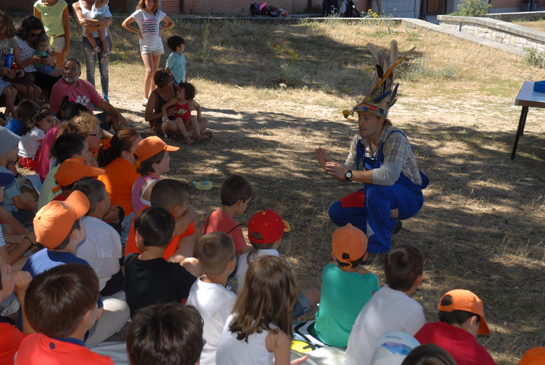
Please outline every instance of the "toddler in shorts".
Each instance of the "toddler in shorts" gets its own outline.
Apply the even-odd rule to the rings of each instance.
[[[101,50],[98,46],[92,34],[94,31],[98,31],[99,36],[103,46],[105,48],[103,51],[103,56],[100,62],[101,64],[107,61],[110,57],[109,48],[108,43],[106,39],[106,31],[108,27],[101,28],[97,26],[98,27],[87,27],[85,31],[85,35],[93,47],[93,52],[90,56],[94,56],[101,52]],[[108,0],[96,0],[92,7],[91,14],[91,19],[103,20],[112,17],[108,4]]]

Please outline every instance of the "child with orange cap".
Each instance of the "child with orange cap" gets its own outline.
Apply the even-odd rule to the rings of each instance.
[[[154,136],[143,139],[138,145],[134,153],[138,159],[137,168],[137,172],[141,175],[134,183],[132,191],[132,203],[134,212],[139,212],[145,206],[151,206],[150,200],[152,190],[155,185],[160,179],[160,175],[169,171],[170,156],[170,152],[178,151],[179,147],[170,146],[158,137]]]
[[[367,247],[368,239],[362,231],[349,223],[345,226],[338,229],[333,233],[332,252],[333,261],[325,266],[322,273],[322,281],[319,311],[316,314],[315,330],[320,340],[331,346],[340,347],[346,347],[350,333],[358,315],[363,307],[371,298],[374,293],[380,289],[377,276],[360,266],[367,256]]]
[[[248,268],[251,262],[262,256],[273,256],[280,257],[278,250],[279,249],[284,232],[289,230],[287,223],[273,210],[268,209],[257,213],[248,221],[248,237],[252,246],[250,251],[241,255],[238,264],[238,268],[236,274],[238,290],[242,289]],[[293,320],[311,311],[318,304],[320,297],[320,290],[316,288],[312,288],[299,293],[293,312]]]
[[[81,218],[89,211],[90,205],[88,198],[81,192],[75,191],[63,202],[55,201],[51,202],[38,211],[33,223],[37,242],[46,247],[29,257],[22,270],[28,271],[33,277],[54,267],[70,263],[78,263],[90,266],[86,261],[76,256],[78,246],[86,240],[86,232],[85,227],[81,222]],[[102,298],[99,294],[97,320],[105,314],[103,319],[94,325],[97,326],[87,340],[87,347],[91,348],[117,332],[122,328],[129,316],[128,306],[120,300],[110,299],[108,308],[103,308]],[[19,314],[19,326],[23,323]]]
[[[437,345],[444,349],[452,355],[458,365],[492,365],[496,364],[484,347],[479,345],[476,340],[477,335],[489,335],[490,332],[484,317],[483,302],[471,291],[458,289],[447,292],[441,299],[439,306],[439,321],[434,323],[427,323],[416,333],[415,337],[421,344],[432,343]]]
[[[55,193],[62,189],[61,194],[56,196],[53,200],[56,201],[65,201],[68,196],[72,193],[75,184],[79,181],[87,177],[90,178],[95,178],[105,173],[105,170],[93,167],[82,158],[71,158],[64,161],[59,167],[54,176],[58,185],[51,191]]]

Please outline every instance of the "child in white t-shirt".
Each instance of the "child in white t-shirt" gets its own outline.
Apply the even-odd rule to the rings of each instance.
[[[358,316],[350,334],[346,354],[345,365],[369,365],[372,358],[376,341],[383,334],[390,331],[401,331],[413,336],[423,327],[426,322],[422,305],[410,297],[416,288],[421,285],[423,276],[423,257],[419,249],[410,245],[401,245],[388,252],[384,259],[384,271],[387,284],[377,291],[362,309]]]
[[[278,249],[281,242],[283,233],[287,230],[288,225],[281,218],[277,213],[269,209],[257,213],[248,221],[248,237],[252,246],[250,251],[240,256],[236,275],[239,294],[244,284],[247,270],[251,262],[262,256],[271,256],[279,257]],[[298,296],[297,301],[293,310],[293,320],[311,311],[318,304],[320,297],[320,290],[315,288],[302,291]]]
[[[203,337],[206,342],[202,351],[200,361],[200,365],[216,365],[216,352],[223,329],[237,299],[236,295],[225,288],[229,275],[233,272],[235,265],[235,246],[233,240],[228,234],[221,232],[213,232],[200,237],[197,246],[199,262],[205,274],[196,280],[191,289],[186,304],[194,306],[200,313],[204,321],[204,328]]]
[[[146,75],[144,85],[144,98],[141,103],[146,107],[150,92],[155,89],[155,85],[153,77],[158,68],[161,56],[164,52],[164,48],[160,33],[162,31],[174,27],[174,23],[165,13],[158,9],[159,5],[159,1],[155,0],[140,0],[136,7],[136,11],[123,21],[122,25],[125,29],[138,34],[141,54],[146,70]],[[131,24],[136,21],[140,29],[134,28]],[[161,22],[167,23],[162,27],[160,26]]]
[[[221,365],[272,365],[274,360],[275,365],[294,365],[303,363],[308,357],[299,358],[290,362],[290,342],[293,338],[292,310],[297,299],[297,290],[293,273],[288,263],[279,257],[262,256],[251,263],[247,272],[247,278],[240,292],[232,312],[228,318],[220,339],[216,354],[216,364]]]
[[[23,126],[21,132],[22,137],[18,145],[19,151],[18,153],[20,165],[25,168],[33,170],[36,166],[36,162],[34,159],[41,145],[46,133],[48,132],[52,125],[54,116],[51,110],[43,108]]]

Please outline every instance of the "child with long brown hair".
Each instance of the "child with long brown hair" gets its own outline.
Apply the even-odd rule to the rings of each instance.
[[[254,365],[259,364],[272,365],[274,360],[275,365],[295,365],[303,363],[308,357],[306,356],[290,362],[290,342],[293,338],[292,312],[297,299],[297,289],[294,276],[288,263],[278,257],[268,256],[262,256],[251,263],[246,274],[246,279],[235,304],[232,312],[227,321],[220,339],[216,355],[216,364],[221,365]]]
[[[18,155],[20,165],[27,169],[34,170],[37,162],[35,158],[41,146],[46,133],[47,133],[52,126],[54,116],[50,109],[43,108],[22,126],[21,133],[22,137],[18,145],[19,149]]]

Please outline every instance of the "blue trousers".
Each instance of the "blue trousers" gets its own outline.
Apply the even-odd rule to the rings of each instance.
[[[343,226],[349,223],[365,232],[369,240],[368,245],[368,251],[372,253],[384,253],[390,250],[392,232],[396,224],[396,219],[391,219],[391,210],[395,209],[399,209],[399,219],[403,220],[411,217],[418,213],[422,206],[424,201],[421,190],[417,188],[412,188],[397,182],[391,186],[385,186],[369,184],[365,184],[365,201],[361,207],[343,207],[340,200],[334,203],[329,210],[329,214],[332,221],[338,225]]]

